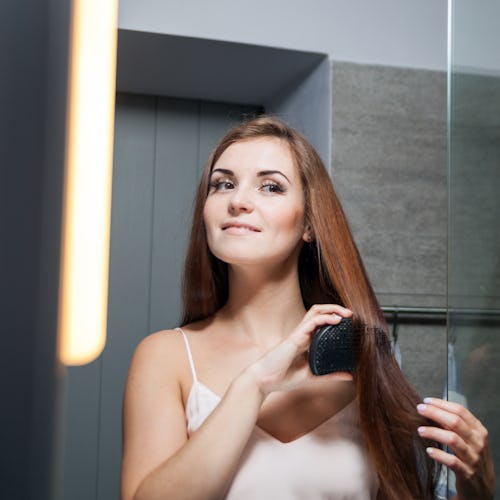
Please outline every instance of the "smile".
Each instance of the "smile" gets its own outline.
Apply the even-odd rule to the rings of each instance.
[[[243,234],[249,232],[260,232],[260,230],[254,226],[242,223],[236,222],[229,222],[222,225],[221,228],[223,231],[228,232],[232,234]]]

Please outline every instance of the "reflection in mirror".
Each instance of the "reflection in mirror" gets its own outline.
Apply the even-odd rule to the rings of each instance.
[[[324,56],[313,61],[296,80],[285,83],[266,95],[272,83],[252,82],[261,94],[258,100],[242,98],[227,104],[222,94],[208,103],[201,95],[183,95],[125,87],[117,98],[111,246],[108,343],[101,358],[87,367],[68,370],[67,421],[64,481],[64,498],[106,499],[118,497],[121,450],[121,407],[126,374],[133,351],[140,340],[154,331],[179,325],[180,309],[180,278],[194,191],[204,162],[219,136],[243,115],[261,109],[276,112],[306,134],[332,166],[331,173],[381,305],[427,309],[446,306],[446,77],[445,72],[327,61],[325,72]],[[441,321],[412,319],[399,321],[398,334],[404,372],[423,395],[442,395],[446,371],[446,333]],[[232,80],[230,62],[224,74],[218,71],[220,85],[244,88],[240,82],[260,72],[256,62],[249,62],[252,72],[240,71],[238,84]],[[147,88],[147,81],[155,78],[154,70],[140,71],[132,67]],[[122,44],[129,43],[131,34],[121,30]],[[165,74],[173,81],[170,64],[165,64]],[[282,52],[283,67],[293,66]],[[203,73],[197,77],[198,87],[203,88]],[[237,44],[237,55],[249,46]],[[317,119],[322,123],[319,131],[313,128]],[[163,59],[155,51],[154,63]],[[145,34],[136,44],[147,43]]]

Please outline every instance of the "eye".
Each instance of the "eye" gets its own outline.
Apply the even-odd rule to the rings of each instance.
[[[210,185],[210,190],[213,191],[219,191],[217,192],[224,191],[234,189],[234,182],[228,179],[216,179],[218,178],[211,180]]]
[[[261,187],[261,190],[267,193],[276,193],[280,194],[285,192],[285,190],[282,185],[276,182],[272,181],[265,181]]]

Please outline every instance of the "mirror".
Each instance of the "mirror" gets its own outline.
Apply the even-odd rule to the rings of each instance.
[[[446,303],[446,72],[331,61],[328,54],[191,38],[129,29],[121,23],[115,139],[108,331],[108,341],[103,355],[89,366],[69,369],[67,379],[64,498],[105,499],[118,497],[121,444],[121,405],[126,370],[137,341],[155,330],[178,326],[180,275],[192,201],[200,170],[211,148],[229,125],[245,114],[265,110],[277,113],[307,135],[326,160],[347,213],[375,289],[383,305],[441,309]],[[399,318],[398,335],[405,371],[423,395],[441,395],[446,374],[446,331],[431,313],[425,320]]]

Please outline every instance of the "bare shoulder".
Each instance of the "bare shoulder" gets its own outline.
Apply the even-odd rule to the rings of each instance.
[[[184,349],[182,335],[176,330],[166,330],[149,335],[140,342],[136,348],[130,366],[125,391],[123,409],[123,450],[121,487],[123,498],[131,498],[144,477],[182,446],[187,439],[183,399],[182,381],[187,363],[184,356],[180,356],[180,349]]]
[[[190,344],[193,338],[205,337],[199,333],[206,333],[206,322],[199,322],[184,326],[181,333],[180,329],[162,330],[151,334],[140,341],[136,348],[130,365],[127,383],[128,389],[142,385],[153,386],[163,391],[167,390],[171,393],[175,393],[180,400],[185,400],[192,381],[192,377],[187,354],[186,344],[183,338],[183,332],[189,339]]]
[[[179,355],[181,349],[185,349],[180,331],[174,330],[164,330],[149,335],[140,341],[135,350],[130,367],[129,379],[133,379],[139,373],[148,378],[150,381],[156,379],[164,385],[165,377],[178,379],[178,375],[182,370],[183,365],[182,361],[183,357]]]
[[[181,333],[175,329],[170,330],[162,330],[151,334],[141,340],[137,346],[135,351],[134,356],[155,358],[159,356],[171,355],[173,350],[174,351],[181,346],[182,340]]]

